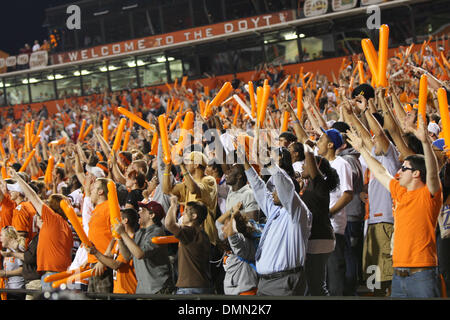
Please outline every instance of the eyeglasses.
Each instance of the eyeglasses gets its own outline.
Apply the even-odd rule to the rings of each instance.
[[[401,168],[402,172],[404,172],[408,170],[414,171],[417,169],[406,167],[402,165]]]

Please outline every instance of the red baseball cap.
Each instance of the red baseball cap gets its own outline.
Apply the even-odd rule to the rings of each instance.
[[[138,202],[138,206],[146,209],[153,213],[161,220],[165,217],[165,212],[162,206],[158,202],[154,201],[150,201],[148,202]]]

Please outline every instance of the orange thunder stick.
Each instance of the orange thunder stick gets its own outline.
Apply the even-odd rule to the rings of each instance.
[[[262,89],[261,93],[260,104],[259,106],[258,104],[257,117],[257,123],[258,127],[262,128],[265,119],[267,106],[267,103],[270,92],[270,87],[269,85],[265,85]]]
[[[318,105],[318,103],[323,91],[323,88],[319,88],[315,98],[316,105]],[[350,84],[350,87],[352,87],[352,84]]]
[[[35,136],[39,135],[43,128],[44,122],[41,120],[40,122],[37,130]]]
[[[359,76],[359,80],[360,84],[366,83],[365,82],[365,78],[363,62],[362,61],[358,61],[357,67],[358,69]]]
[[[153,237],[152,239],[152,243],[159,244],[164,244],[177,243],[180,241],[174,236],[160,236],[158,237]]]
[[[250,99],[251,107],[251,113],[253,118],[257,117],[256,116],[256,108],[255,97],[253,83],[254,82],[250,81],[248,83],[248,90]]]
[[[91,123],[88,127],[79,138],[78,140],[81,141],[85,139],[83,138],[87,138],[86,137],[93,128],[93,126]]]
[[[124,140],[122,148],[122,151],[126,151],[128,146],[129,141],[131,133],[130,129],[129,131],[128,129],[127,132],[125,134]]]
[[[361,42],[362,48],[367,62],[369,66],[370,71],[372,75],[372,79],[374,79],[376,84],[377,77],[378,63],[378,58],[376,52],[370,39],[362,39]]]
[[[70,205],[67,200],[61,200],[60,202],[60,206],[64,212],[66,216],[71,223],[73,227],[83,244],[87,247],[91,247],[93,245],[92,244],[85,232],[74,210]]]
[[[26,153],[29,150],[30,142],[29,143],[30,138],[29,134],[30,130],[29,131],[30,125],[28,122],[25,124],[24,133],[24,149]]]
[[[388,49],[389,31],[389,26],[384,24],[380,27],[379,38],[378,68],[377,79],[377,86],[382,87],[387,87],[388,85],[386,76],[388,57]]]
[[[446,146],[450,146],[450,117],[448,108],[448,104],[446,90],[443,88],[439,88],[437,93],[438,97],[439,108],[441,119],[445,144]]]
[[[178,112],[174,120],[171,124],[169,129],[169,133],[171,133],[175,128],[177,124],[180,120],[181,118],[181,114],[182,113]]]
[[[301,87],[297,87],[297,117],[299,121],[301,120],[303,109],[303,88]]]
[[[85,128],[86,124],[86,120],[84,119],[83,118],[81,126],[79,131],[78,140],[82,140],[79,138],[83,137],[83,135]]]
[[[427,125],[426,120],[426,115],[427,95],[427,75],[423,74],[420,79],[419,90],[419,98],[418,109],[418,113],[421,114],[424,122],[424,125]],[[417,129],[419,126],[419,118],[417,121]]]
[[[48,162],[46,170],[44,177],[44,182],[47,184],[51,183],[52,179],[52,173],[54,166],[54,160],[55,160],[53,156],[50,156],[48,160]]]
[[[233,121],[233,125],[236,125],[237,123],[238,116],[240,111],[240,106],[237,104],[235,107]]]
[[[32,143],[32,148],[36,148],[35,147],[40,140],[40,135],[38,134],[36,135],[35,135],[33,140]]]
[[[49,283],[49,282],[53,282],[59,280],[64,279],[76,273],[79,273],[85,271],[90,267],[86,266],[84,267],[82,267],[71,270],[69,270],[53,274],[50,275],[44,278],[44,282]]]
[[[160,130],[161,140],[164,156],[163,160],[165,164],[169,164],[171,161],[171,157],[169,145],[167,128],[165,116],[161,114],[158,118],[159,128]]]
[[[282,124],[281,131],[282,132],[283,132],[287,131],[288,127],[289,116],[290,116],[289,112],[285,111],[284,111]]]
[[[6,155],[5,151],[3,147],[3,145],[0,139],[0,152],[3,160],[6,160]]]
[[[118,107],[117,110],[122,114],[131,120],[135,122],[146,129],[150,131],[156,131],[155,126],[145,121],[133,113],[122,107]]]
[[[117,192],[116,187],[114,181],[110,180],[107,185],[108,191],[108,195],[107,195],[110,214],[110,222],[112,226],[116,225],[121,222],[120,208],[118,200]],[[113,230],[112,231],[113,238],[120,239],[120,235],[118,234]]]
[[[20,167],[19,172],[24,172],[30,162],[36,151],[34,148],[29,154],[21,168]]]
[[[108,121],[105,117],[102,121],[103,135],[104,140],[107,142],[109,141],[108,136],[109,138],[108,129]]]
[[[278,88],[279,91],[282,91],[286,89],[287,85],[289,82],[291,76],[289,74],[286,79],[282,82]]]
[[[15,152],[14,141],[14,140],[11,132],[9,132],[9,146],[10,152],[11,154],[14,150]]]
[[[76,273],[66,278],[56,281],[52,283],[52,287],[56,289],[57,288],[58,288],[63,284],[71,283],[74,281],[84,279],[92,276],[94,272],[94,269],[89,269],[80,273]]]
[[[126,118],[121,118],[119,123],[115,137],[114,144],[113,142],[112,152],[115,152],[119,150],[122,139],[123,132],[126,124],[127,120]]]
[[[224,84],[218,93],[206,108],[205,116],[207,116],[208,117],[210,113],[213,106],[219,106],[228,96],[231,92],[232,92],[233,88],[230,82],[225,82]]]
[[[194,123],[194,113],[190,111],[188,111],[185,116],[184,122],[183,123],[181,127],[181,131],[180,136],[178,140],[178,142],[175,147],[175,150],[176,154],[180,154],[181,148],[183,148],[186,143],[186,136],[189,130],[193,129]]]
[[[158,143],[159,139],[158,134],[156,131],[153,135],[152,141],[151,144],[151,148],[150,155],[157,155],[158,151]]]

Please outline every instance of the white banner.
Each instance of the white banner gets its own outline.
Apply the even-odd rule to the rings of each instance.
[[[27,54],[22,54],[18,56],[17,57],[17,65],[25,65],[29,63],[29,55]]]
[[[4,58],[0,58],[0,69],[5,67],[6,63],[5,59]]]
[[[44,50],[45,51],[37,51],[32,53],[30,57],[30,69],[42,67],[44,67],[48,65],[48,52]]]
[[[356,7],[357,1],[358,0],[332,0],[332,7],[333,11],[342,11],[351,9],[355,7]]]
[[[312,17],[324,14],[327,12],[328,6],[328,1],[326,0],[307,0],[304,2],[304,6],[303,10],[305,17]]]
[[[366,6],[370,5],[377,4],[388,1],[389,0],[361,0],[361,6]]]
[[[8,67],[12,67],[16,65],[17,61],[17,57],[15,56],[11,56],[6,58],[6,66]]]

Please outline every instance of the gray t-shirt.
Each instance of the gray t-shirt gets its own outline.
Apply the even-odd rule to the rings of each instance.
[[[248,212],[260,210],[254,196],[253,191],[247,183],[246,185],[236,191],[234,191],[230,188],[228,195],[226,199],[226,211],[231,210],[238,202],[242,201],[242,207],[241,212]]]
[[[162,228],[156,225],[153,225],[146,228],[142,228],[137,231],[134,238],[135,242],[144,252],[144,257],[140,259],[133,257],[137,281],[137,285],[136,294],[155,294],[169,283],[171,284],[171,279],[170,264],[168,254],[168,249],[167,245],[158,245],[151,242],[152,237],[165,236],[165,234]]]
[[[371,172],[368,186],[369,208],[369,216],[368,223],[373,224],[383,222],[390,223],[394,222],[392,210],[392,199],[389,190],[384,187],[378,180],[374,178],[373,174]],[[393,177],[401,166],[399,159],[399,153],[394,145],[391,142],[387,152],[385,155],[376,156],[373,148],[372,154],[387,170]]]

